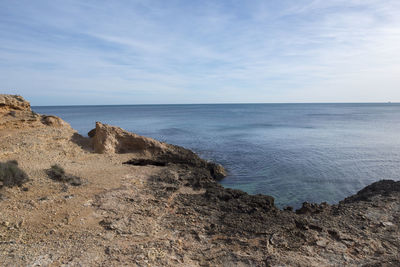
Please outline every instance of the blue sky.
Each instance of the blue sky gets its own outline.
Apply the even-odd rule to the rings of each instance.
[[[30,1],[0,0],[0,92],[21,94],[35,105],[101,104],[190,103],[300,102],[373,102],[400,101],[400,0],[319,0],[301,1],[297,0],[253,1],[186,1],[116,0],[112,1],[68,0]]]

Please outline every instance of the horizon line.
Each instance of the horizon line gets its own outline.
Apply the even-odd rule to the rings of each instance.
[[[150,104],[152,103],[144,104],[77,104],[55,105],[31,105],[31,107],[65,107],[94,106],[92,107],[99,106],[159,106],[163,105],[166,106],[171,105],[169,106],[176,105],[248,105],[283,104],[400,104],[400,102],[386,101],[388,102],[247,102],[217,103],[174,103]]]

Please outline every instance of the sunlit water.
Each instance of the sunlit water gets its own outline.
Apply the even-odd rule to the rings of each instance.
[[[224,105],[153,105],[107,106],[37,107],[32,108],[38,113],[58,115],[68,122],[83,135],[93,128],[96,120],[118,126],[133,132],[194,150],[203,157],[223,164],[231,174],[221,182],[224,186],[241,189],[252,194],[265,194],[274,196],[279,207],[288,205],[299,207],[303,201],[335,203],[356,192],[371,182],[383,179],[400,180],[400,104],[228,104]]]

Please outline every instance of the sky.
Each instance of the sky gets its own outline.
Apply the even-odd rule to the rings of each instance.
[[[160,104],[205,103],[380,102],[400,102],[400,0],[263,0],[235,1],[181,0],[115,0],[111,1],[91,0],[0,0],[0,93],[21,94],[34,105]]]

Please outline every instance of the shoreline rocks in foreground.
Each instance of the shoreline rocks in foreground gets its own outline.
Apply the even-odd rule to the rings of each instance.
[[[24,185],[27,190],[18,187],[2,188],[4,199],[0,201],[0,265],[7,266],[258,266],[400,266],[400,182],[385,180],[373,183],[336,205],[304,203],[297,212],[276,209],[272,196],[250,195],[239,190],[223,188],[217,181],[227,174],[222,166],[203,160],[190,150],[137,135],[106,124],[96,123],[96,128],[89,133],[90,139],[79,136],[68,124],[57,117],[34,114],[22,97],[0,95],[0,162],[18,159],[19,167],[31,178]],[[68,174],[64,180],[69,181],[69,177],[81,177],[88,181],[85,185],[66,188],[58,179],[52,180],[47,175],[49,168],[58,163]]]

